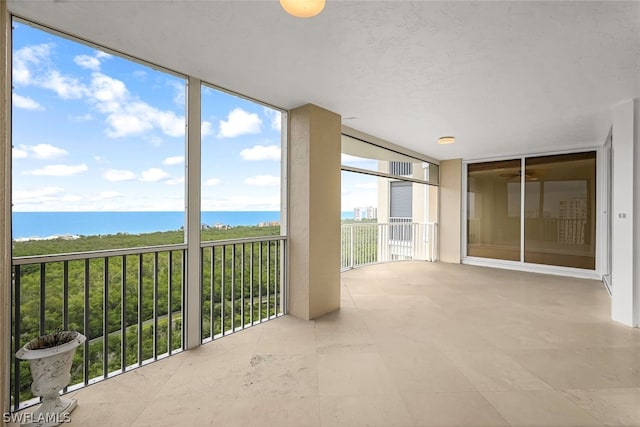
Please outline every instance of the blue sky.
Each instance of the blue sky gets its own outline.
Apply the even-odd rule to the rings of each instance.
[[[182,211],[185,204],[185,79],[14,21],[13,84],[13,211]],[[278,111],[206,86],[202,86],[202,210],[280,210],[280,177],[281,119]],[[377,178],[343,172],[342,211],[377,204]],[[374,161],[343,156],[343,163],[361,167],[375,167]]]
[[[184,79],[60,37],[15,21],[13,76],[13,195],[14,211],[125,211],[156,210],[179,211],[184,209],[185,147],[185,83]],[[202,210],[280,210],[280,112],[208,87],[202,87]]]

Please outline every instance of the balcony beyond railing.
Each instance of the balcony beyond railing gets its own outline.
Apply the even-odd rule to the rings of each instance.
[[[70,386],[64,391],[71,391],[182,351],[186,334],[184,319],[187,244],[172,245],[66,254],[13,258],[12,318],[11,409],[15,411],[37,403],[30,391],[31,378],[28,365],[13,356],[18,349],[35,337],[60,329],[79,331],[87,337],[84,345],[77,350],[72,367]],[[285,236],[207,242],[201,243],[201,338],[204,343],[285,313]]]
[[[437,223],[414,223],[408,218],[394,218],[388,223],[363,223],[343,224],[341,230],[341,271],[369,264],[402,260],[418,260],[433,261],[437,260],[436,245],[436,237]]]

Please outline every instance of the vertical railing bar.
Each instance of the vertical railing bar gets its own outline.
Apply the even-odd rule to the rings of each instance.
[[[231,301],[231,332],[235,332],[235,287],[236,253],[236,246],[234,243],[231,248],[232,249],[231,262],[231,287],[230,291]]]
[[[121,372],[125,373],[126,365],[126,331],[127,327],[126,314],[126,278],[127,274],[126,265],[127,264],[126,260],[127,256],[123,254],[122,258],[121,297],[121,364]]]
[[[68,323],[68,312],[69,290],[68,260],[64,260],[63,263],[63,294],[62,301],[63,305],[62,310],[63,318],[62,327],[65,331],[69,330]],[[67,392],[68,388],[66,385],[63,389],[63,393]]]
[[[200,332],[200,341],[202,345],[204,337],[203,338],[204,328],[204,315],[205,315],[203,306],[204,302],[203,296],[204,282],[204,266],[203,262],[205,258],[204,259],[205,248],[200,248],[200,261],[202,264],[200,268],[199,294],[199,299],[201,310],[199,322]]]
[[[270,313],[270,282],[271,266],[270,262],[271,256],[271,242],[267,240],[266,244],[267,248],[267,261],[266,259],[267,267],[267,281],[266,288],[267,304],[266,311],[267,315],[267,319],[270,319],[271,314]]]
[[[286,267],[287,253],[287,247],[286,240],[282,240],[280,243],[281,245],[281,258],[280,281],[281,295],[282,313],[286,315],[288,311],[287,302],[288,292],[287,283],[286,268],[281,267]]]
[[[90,301],[89,297],[90,287],[90,264],[89,259],[84,259],[84,302],[83,325],[83,329],[86,339],[84,343],[83,366],[83,372],[84,386],[88,385],[89,379],[89,347],[91,335],[89,325],[90,327]]]
[[[223,245],[221,251],[222,251],[221,256],[221,287],[220,285],[221,293],[221,335],[224,336],[225,334],[225,321],[224,317],[225,305],[225,291],[224,287],[225,283],[225,267],[226,249],[226,245]]]
[[[143,312],[143,272],[143,254],[141,253],[138,258],[138,338],[138,366],[142,366],[143,356],[142,348],[143,324],[143,318],[142,320]]]
[[[69,309],[68,305],[69,299],[69,276],[68,261],[64,261],[63,264],[63,330],[69,330]]]
[[[158,285],[159,273],[158,269],[159,253],[154,251],[153,270],[153,300],[154,298],[153,307],[153,328],[154,332],[153,339],[153,356],[154,360],[157,360],[158,352],[158,301],[159,297],[158,292]]]
[[[211,284],[210,282],[211,290],[211,295],[209,298],[210,305],[209,316],[210,317],[209,321],[211,324],[211,340],[216,336],[215,323],[215,310],[216,306],[215,293],[216,262],[216,249],[214,245],[211,249],[211,261],[210,259],[211,267]]]
[[[186,330],[187,326],[185,321],[186,315],[185,317],[186,303],[184,297],[186,294],[186,288],[187,284],[186,277],[187,262],[186,260],[187,254],[187,250],[185,249],[181,251],[181,287],[180,285],[181,293],[180,301],[181,313],[181,350],[184,350],[186,347]]]
[[[108,322],[109,300],[108,301],[109,294],[108,290],[109,286],[109,258],[105,256],[104,261],[104,266],[103,270],[104,274],[103,281],[104,281],[103,300],[103,378],[107,379],[109,370],[108,365],[108,354],[109,356],[108,348],[109,326]]]
[[[273,240],[274,254],[274,283],[273,287],[274,291],[273,293],[274,297],[274,314],[277,318],[279,311],[279,306],[278,291],[277,293],[278,287],[278,247],[278,243],[280,242]]]
[[[14,329],[14,342],[13,355],[19,349],[21,348],[21,295],[21,267],[17,265],[15,266],[14,289]],[[14,401],[13,408],[16,412],[20,407],[20,359],[14,356]]]
[[[253,289],[254,285],[254,248],[255,250],[254,242],[251,242],[250,261],[250,324],[253,325],[254,303]]]
[[[46,301],[46,263],[42,262],[44,263],[40,263],[40,295],[39,318],[39,335],[45,335],[45,323]]]
[[[173,251],[168,251],[168,273],[167,294],[167,316],[168,320],[167,327],[167,350],[169,357],[172,353],[172,303],[173,305],[172,296],[172,285],[173,263]]]
[[[260,324],[263,320],[262,311],[262,272],[263,274],[262,267],[262,250],[263,246],[262,242],[258,242],[259,246],[259,262],[258,291],[259,295],[258,308],[259,320]]]
[[[354,268],[355,264],[354,253],[354,248],[355,244],[354,239],[354,228],[352,224],[349,228],[350,238],[350,256],[349,254],[350,260],[350,268]]]
[[[242,242],[241,259],[241,276],[240,285],[241,283],[240,290],[241,294],[240,299],[241,303],[240,306],[241,326],[241,330],[245,328],[245,318],[244,309],[245,301],[244,296],[245,274],[244,276],[245,264],[245,248],[246,244]]]

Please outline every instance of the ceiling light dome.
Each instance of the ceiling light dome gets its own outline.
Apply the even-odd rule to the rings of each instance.
[[[280,3],[283,9],[288,13],[296,17],[303,18],[307,18],[315,16],[319,14],[324,8],[325,4],[325,0],[280,0]]]
[[[451,144],[455,142],[455,137],[451,136],[444,136],[439,138],[438,139],[438,144]]]

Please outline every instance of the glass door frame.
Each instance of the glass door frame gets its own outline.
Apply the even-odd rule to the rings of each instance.
[[[598,213],[603,211],[603,198],[607,190],[602,190],[605,183],[602,161],[604,146],[597,147],[586,147],[581,149],[534,153],[530,154],[463,160],[462,170],[461,219],[461,245],[462,263],[466,264],[525,271],[601,280],[602,276],[603,240],[603,218]],[[571,267],[557,266],[524,262],[525,237],[525,189],[526,179],[525,174],[521,174],[521,218],[520,261],[515,261],[475,257],[469,256],[467,252],[468,244],[468,164],[508,160],[521,160],[521,170],[525,171],[525,160],[532,157],[549,156],[565,154],[575,154],[596,151],[596,203],[595,214],[596,228],[595,269],[591,270]]]

